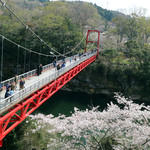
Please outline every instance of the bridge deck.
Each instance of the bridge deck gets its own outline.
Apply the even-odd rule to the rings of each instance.
[[[56,68],[52,68],[48,70],[42,72],[42,74],[38,75],[40,76],[35,75],[29,78],[25,79],[25,86],[24,84],[25,88],[27,86],[29,86],[46,77],[53,74],[53,72],[54,74],[56,70],[54,69]],[[3,100],[4,99],[6,90],[4,89],[1,93],[0,101],[1,100]],[[14,92],[14,94],[18,92],[19,90],[20,92],[19,87],[19,82],[17,85],[17,88]],[[69,66],[71,63],[68,61],[66,64],[66,66]],[[73,60],[72,63],[74,62]]]
[[[25,87],[30,86],[39,81],[45,78],[46,77],[53,75],[56,73],[57,73],[55,68],[52,68],[48,70],[42,72],[42,74],[38,75],[40,76],[35,75],[31,77],[26,79],[25,82]],[[4,104],[5,94],[6,90],[4,89],[1,93],[1,95],[0,100],[3,101],[3,106]],[[19,84],[18,82],[17,88],[14,92],[13,96],[14,95],[16,94],[20,91],[19,88]],[[10,105],[8,106],[10,107],[17,103],[23,98],[21,96],[20,99],[16,101]],[[73,63],[74,63],[74,59],[70,64],[70,61],[66,62],[66,67]],[[8,107],[7,107],[4,109],[0,110],[0,113],[8,109]],[[28,95],[31,94],[32,92],[31,90],[31,93],[28,93]],[[54,76],[57,77],[57,75]],[[2,106],[2,103],[1,104]]]
[[[31,77],[26,79],[25,82],[25,88],[21,90],[19,90],[19,84],[17,85],[17,89],[12,96],[9,96],[9,97],[5,99],[4,96],[6,91],[4,88],[2,92],[1,91],[0,106],[0,114],[1,114],[16,104],[22,100],[26,97],[30,95],[34,92],[36,91],[48,83],[49,83],[57,78],[61,75],[63,74],[72,68],[76,66],[82,62],[90,57],[91,57],[96,54],[95,53],[91,54],[90,54],[79,59],[78,57],[76,61],[72,60],[71,63],[68,59],[64,68],[62,68],[58,71],[54,68],[48,69],[50,70],[43,71],[41,75],[37,76],[35,76],[35,75]]]

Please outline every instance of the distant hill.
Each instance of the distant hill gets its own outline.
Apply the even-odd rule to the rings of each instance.
[[[98,12],[102,17],[103,20],[111,21],[112,19],[116,17],[121,15],[122,16],[126,16],[126,15],[117,11],[108,10],[96,5],[97,4],[94,4],[95,7],[98,11]],[[44,2],[49,2],[52,0],[27,0],[30,2],[37,1],[35,2],[46,3]],[[76,1],[79,2],[83,2],[81,1]],[[92,3],[89,4],[92,4],[93,5]]]
[[[97,8],[98,12],[102,17],[102,18],[108,20],[106,21],[110,21],[114,18],[118,16],[126,16],[126,15],[117,11],[114,11],[101,8],[103,7],[98,6],[95,4],[93,5]]]

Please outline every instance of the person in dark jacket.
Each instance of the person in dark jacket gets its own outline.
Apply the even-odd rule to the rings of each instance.
[[[55,60],[54,58],[53,63],[54,69],[56,66],[56,58]]]
[[[61,66],[60,68],[60,64],[57,64],[57,70],[60,70]]]
[[[8,90],[11,85],[8,81],[6,85],[6,90],[7,92],[7,88]]]
[[[63,62],[61,66],[61,68],[65,67],[65,63]]]
[[[43,67],[42,69],[42,64],[40,64],[37,68],[37,75],[39,76],[41,74]]]
[[[43,69],[42,64],[40,64],[39,69],[39,74],[41,74]]]
[[[9,97],[10,96],[10,92],[9,89],[7,89],[5,94],[5,98]]]
[[[24,88],[25,80],[24,78],[21,78],[20,83],[20,90]]]
[[[0,92],[3,90],[2,85],[0,82]]]

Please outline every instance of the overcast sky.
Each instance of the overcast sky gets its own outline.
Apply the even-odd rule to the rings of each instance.
[[[147,9],[147,13],[145,15],[150,17],[150,0],[83,0],[81,1],[92,2],[94,4],[96,3],[97,5],[107,9],[112,10],[122,11],[124,13],[128,14],[130,11],[130,13],[133,12],[134,9],[145,8]]]

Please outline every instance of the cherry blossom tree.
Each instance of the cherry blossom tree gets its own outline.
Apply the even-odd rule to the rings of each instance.
[[[46,140],[46,145],[48,149],[78,150],[82,149],[89,150],[130,150],[143,150],[150,149],[150,106],[146,106],[143,104],[137,104],[133,103],[133,101],[126,98],[116,93],[116,97],[118,104],[113,104],[112,102],[108,104],[107,109],[99,112],[98,107],[94,108],[91,110],[85,109],[87,110],[82,111],[74,107],[74,112],[71,116],[67,117],[64,115],[60,115],[59,117],[55,117],[52,115],[47,115],[39,114],[30,116],[32,124],[32,127],[28,126],[31,130],[26,130],[23,139],[27,139],[21,142],[30,141],[29,135],[35,135],[38,133],[44,133]]]

